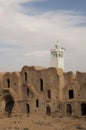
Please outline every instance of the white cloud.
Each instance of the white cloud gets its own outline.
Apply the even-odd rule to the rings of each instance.
[[[86,26],[80,26],[80,24],[86,23],[86,16],[83,16],[72,11],[68,12],[69,11],[58,11],[46,12],[39,15],[32,15],[34,16],[24,14],[23,12],[23,8],[20,5],[21,3],[35,1],[39,1],[37,0],[0,0],[0,43],[7,43],[14,44],[18,44],[24,47],[24,55],[27,56],[41,56],[46,58],[45,53],[47,56],[48,52],[48,51],[45,50],[51,49],[48,47],[52,47],[53,45],[57,40],[61,42],[61,43],[66,49],[67,50],[66,53],[68,57],[68,61],[70,59],[69,54],[70,53],[72,53],[71,61],[70,62],[74,60],[74,56],[75,54],[81,56],[86,56],[86,49],[85,51],[86,45]],[[31,47],[30,53],[27,52],[28,48],[29,50]],[[83,59],[84,65],[85,67],[86,65],[86,63]],[[37,48],[41,49],[41,51],[40,52]],[[70,69],[69,65],[66,64],[66,67],[67,65]],[[70,48],[72,51],[69,52]],[[77,62],[76,66],[78,64]],[[39,0],[41,1],[43,0]]]
[[[37,50],[39,51],[33,51],[29,53],[26,53],[23,55],[28,56],[35,56],[40,57],[45,56],[49,54],[49,50],[47,51],[41,51]]]

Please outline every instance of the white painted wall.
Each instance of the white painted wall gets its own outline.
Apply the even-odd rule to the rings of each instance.
[[[54,49],[51,49],[50,52],[51,63],[51,67],[53,67],[62,68],[64,71],[64,49],[59,46],[60,45],[55,45]]]

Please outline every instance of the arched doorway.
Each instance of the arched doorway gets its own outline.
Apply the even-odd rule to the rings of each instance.
[[[86,115],[86,103],[82,103],[81,106],[81,113],[82,115]]]
[[[49,105],[46,107],[46,114],[49,115],[51,114],[51,109]]]
[[[27,114],[30,113],[30,105],[28,104],[26,104],[26,108]]]
[[[71,116],[72,112],[72,106],[69,104],[67,104],[67,115],[70,116]]]
[[[10,115],[13,109],[14,103],[14,101],[11,95],[7,95],[4,97],[5,105],[5,106],[4,110],[5,108],[4,112],[5,110],[9,116]]]

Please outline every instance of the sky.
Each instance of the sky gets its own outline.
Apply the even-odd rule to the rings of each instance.
[[[73,71],[73,72],[77,71],[86,72],[86,19],[86,0],[0,0],[0,62],[0,72],[5,71],[20,71],[21,69],[24,65],[33,66],[41,66],[50,67],[50,51],[58,41],[60,45],[60,46],[65,48],[64,59],[64,71]]]

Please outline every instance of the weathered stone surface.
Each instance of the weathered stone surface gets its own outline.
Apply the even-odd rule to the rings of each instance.
[[[24,66],[21,70],[20,72],[11,72],[13,73],[8,72],[4,73],[0,73],[0,114],[1,118],[3,116],[13,115],[11,116],[19,115],[23,113],[34,113],[40,112],[45,113],[49,115],[53,115],[53,113],[55,117],[55,113],[58,116],[75,116],[77,117],[82,116],[86,116],[86,73],[78,72],[77,71],[75,75],[73,72],[63,72],[63,70],[62,69],[58,69],[53,67],[49,68],[38,67],[32,66]]]

